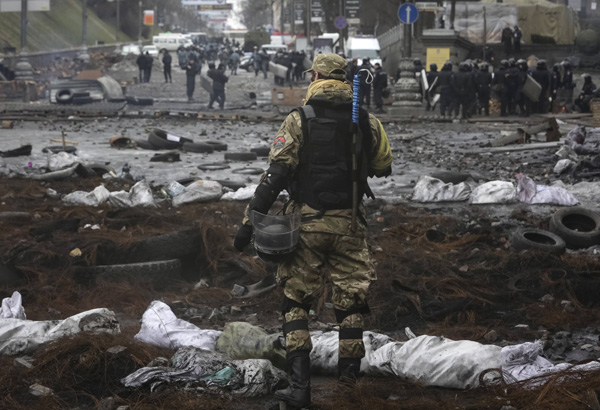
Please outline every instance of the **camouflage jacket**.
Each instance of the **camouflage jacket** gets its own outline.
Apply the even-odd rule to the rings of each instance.
[[[300,114],[296,111],[292,111],[286,118],[282,124],[271,146],[268,160],[270,164],[275,162],[287,165],[289,170],[289,177],[292,178],[300,160],[300,150],[303,144],[302,124]],[[370,123],[373,140],[371,146],[372,150],[369,154],[370,174],[381,177],[391,174],[392,155],[391,148],[385,131],[379,120],[374,116],[369,114]],[[324,213],[323,217],[314,219],[307,223],[303,222],[302,231],[321,232],[343,234],[350,234],[351,209],[342,209],[340,210],[329,210]],[[305,101],[325,99],[336,102],[352,102],[352,88],[349,83],[336,80],[317,80],[310,84]],[[315,216],[320,212],[304,204],[293,204],[287,209],[294,209],[301,205],[303,218]],[[364,234],[365,227],[361,224],[357,224],[361,227],[357,231],[358,236]],[[248,223],[247,210],[243,223]],[[364,214],[364,209],[361,204],[360,211]],[[263,175],[261,181],[267,176]]]

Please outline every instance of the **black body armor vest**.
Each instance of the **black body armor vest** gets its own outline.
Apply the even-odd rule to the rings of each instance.
[[[351,104],[338,104],[327,102],[311,102],[310,104],[296,109],[301,114],[304,143],[300,150],[300,162],[289,188],[292,199],[304,203],[317,210],[352,209],[352,198],[353,180],[357,182],[358,203],[364,195],[374,197],[367,183],[369,165],[367,153],[371,147],[372,135],[367,111],[361,109],[355,149],[357,162],[356,173],[352,172],[353,131],[351,116],[352,108]]]

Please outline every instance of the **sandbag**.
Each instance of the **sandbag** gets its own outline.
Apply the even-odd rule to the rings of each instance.
[[[107,202],[111,205],[118,207],[136,207],[134,206],[152,207],[156,206],[151,189],[145,180],[143,180],[138,182],[131,188],[129,192],[123,191],[111,192]]]
[[[517,198],[522,202],[530,204],[550,204],[566,206],[572,206],[577,204],[580,202],[570,193],[564,188],[556,186],[537,185],[531,178],[523,174],[518,174],[516,177],[518,182],[517,185]]]
[[[153,301],[143,315],[141,328],[134,338],[143,342],[162,347],[174,349],[185,346],[195,347],[206,350],[215,350],[215,342],[222,332],[214,330],[203,330],[191,323],[177,318],[173,313],[168,305],[159,301]]]
[[[507,203],[516,202],[516,191],[514,186],[511,182],[503,181],[491,181],[478,186],[473,189],[468,203],[475,204],[484,204]]]
[[[0,354],[9,355],[14,355],[31,353],[40,346],[63,337],[70,336],[83,331],[102,332],[115,334],[120,333],[120,326],[113,311],[103,308],[99,308],[83,312],[62,320],[44,321],[32,321],[12,318],[6,319],[0,319]]]
[[[257,187],[256,183],[246,187],[240,188],[233,192],[228,192],[224,194],[221,198],[221,200],[243,201],[251,199]]]
[[[276,366],[282,369],[286,369],[286,352],[280,340],[283,337],[281,333],[270,334],[260,327],[254,326],[246,322],[233,322],[227,324],[223,330],[216,343],[216,350],[234,359],[246,359],[251,358],[268,359]]]
[[[80,191],[76,191],[66,195],[62,199],[63,202],[68,205],[77,205],[98,206],[106,202],[110,196],[110,192],[102,184],[90,192]]]
[[[187,186],[180,194],[173,198],[172,202],[175,207],[188,203],[197,202],[207,202],[219,199],[222,195],[222,185],[217,182],[213,181],[198,180]]]
[[[0,309],[0,318],[5,318],[26,319],[26,315],[24,309],[22,305],[22,296],[18,291],[14,291],[11,297],[7,297],[3,299]]]
[[[439,179],[426,176],[421,176],[418,181],[413,190],[412,200],[418,202],[431,202],[454,201],[464,201],[468,199],[471,193],[471,189],[469,185],[464,182],[458,184],[446,183]]]

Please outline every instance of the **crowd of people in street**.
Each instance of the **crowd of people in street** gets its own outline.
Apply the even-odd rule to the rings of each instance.
[[[581,94],[573,100],[573,91],[576,86],[570,62],[565,61],[552,67],[552,72],[548,69],[546,60],[540,59],[531,68],[526,60],[510,58],[501,60],[497,70],[487,61],[479,62],[468,60],[458,63],[458,71],[453,71],[453,64],[447,61],[439,72],[436,64],[430,64],[429,70],[426,74],[429,89],[423,91],[427,104],[426,110],[433,110],[438,99],[434,96],[439,93],[440,116],[451,118],[468,118],[476,114],[490,116],[490,100],[494,95],[500,102],[500,116],[514,115],[527,116],[533,113],[547,113],[571,104],[581,112],[590,112],[590,99],[599,97],[600,93],[589,74],[582,75],[584,83],[581,89]],[[413,60],[415,75],[420,76],[424,68],[419,58]],[[530,97],[535,93],[535,82],[540,86],[539,98]],[[528,97],[528,78],[535,80],[530,85],[534,90]],[[558,108],[559,98],[562,105]]]

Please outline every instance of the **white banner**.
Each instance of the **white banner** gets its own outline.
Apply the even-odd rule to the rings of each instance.
[[[50,11],[50,0],[28,0],[27,3],[28,12],[39,11]],[[21,12],[21,0],[0,0],[0,12]]]

